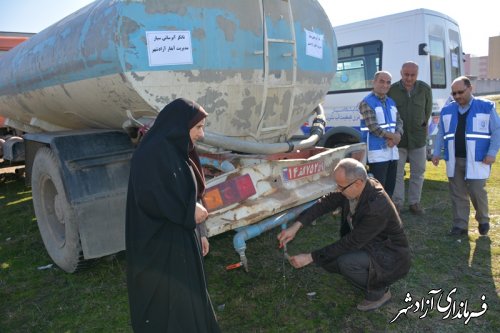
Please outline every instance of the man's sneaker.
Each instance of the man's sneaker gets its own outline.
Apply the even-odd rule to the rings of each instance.
[[[380,307],[386,303],[392,298],[391,293],[389,289],[379,300],[373,301],[366,300],[366,299],[357,305],[357,309],[361,311],[369,311],[374,310]]]
[[[456,236],[467,235],[468,231],[468,230],[456,227],[453,227],[450,231],[448,235],[451,236]]]
[[[490,228],[490,227],[489,223],[481,223],[483,224],[479,224],[478,228],[480,235],[484,236],[487,235]]]
[[[420,203],[417,203],[409,205],[409,209],[412,214],[420,216],[424,214],[424,210],[421,206]]]

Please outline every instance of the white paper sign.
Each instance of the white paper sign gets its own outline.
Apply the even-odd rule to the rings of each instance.
[[[146,31],[149,65],[152,66],[176,65],[187,64],[191,64],[193,63],[191,38],[190,31]]]
[[[454,53],[452,53],[451,56],[451,61],[452,59],[451,63],[453,64],[451,64],[453,68],[459,68],[459,67],[458,63],[459,65],[458,55]]]
[[[489,131],[489,124],[490,116],[487,114],[476,114],[476,115],[473,119],[473,131],[481,133],[488,133]]]
[[[319,59],[323,59],[323,43],[324,35],[322,35],[306,30],[305,29],[306,35],[306,55],[314,57]]]

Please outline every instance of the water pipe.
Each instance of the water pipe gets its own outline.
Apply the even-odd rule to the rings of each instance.
[[[289,141],[278,143],[272,143],[252,142],[205,131],[205,136],[201,141],[205,144],[215,147],[223,148],[232,151],[255,154],[270,154],[288,152],[308,148],[313,146],[320,140],[324,133],[326,123],[325,119],[324,110],[321,104],[314,109],[316,116],[311,126],[310,135],[308,138],[301,140]]]
[[[236,168],[229,161],[225,160],[221,161],[213,158],[210,158],[202,156],[201,158],[200,156],[200,161],[201,165],[206,166],[211,166],[216,169],[223,172],[230,172],[235,170]]]
[[[252,238],[256,237],[269,230],[279,225],[285,224],[296,219],[301,212],[310,207],[317,201],[315,200],[311,201],[278,214],[270,217],[258,223],[237,229],[237,233],[233,238],[233,244],[234,248],[240,257],[240,262],[248,273],[248,262],[245,254],[246,246],[246,241]]]

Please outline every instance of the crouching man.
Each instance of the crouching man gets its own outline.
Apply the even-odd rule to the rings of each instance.
[[[340,207],[342,210],[340,232],[341,239],[311,253],[300,254],[289,257],[290,264],[296,268],[303,267],[313,262],[329,272],[341,274],[354,285],[365,291],[365,299],[356,307],[362,311],[367,311],[377,309],[391,299],[389,286],[406,275],[410,267],[410,257],[408,241],[403,229],[401,220],[394,205],[380,183],[375,178],[369,178],[363,164],[353,158],[347,158],[340,161],[334,170],[334,176],[337,186],[336,191],[323,197],[311,207],[300,214],[295,223],[277,236],[281,247],[294,239],[299,229],[325,214],[333,211]]]

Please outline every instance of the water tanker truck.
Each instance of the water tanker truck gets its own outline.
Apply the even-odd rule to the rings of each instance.
[[[331,170],[341,158],[348,156],[363,158],[364,145],[358,144],[333,149],[316,146],[324,125],[321,102],[329,88],[336,69],[337,48],[334,34],[326,14],[316,0],[195,0],[140,0],[134,1],[100,0],[92,3],[42,31],[0,57],[0,113],[7,125],[24,133],[21,151],[25,161],[27,181],[31,184],[35,214],[43,242],[50,256],[57,265],[67,272],[77,271],[87,259],[97,258],[124,250],[125,203],[130,159],[137,144],[165,105],[179,97],[193,99],[208,111],[205,139],[198,146],[208,181],[204,203],[210,213],[206,224],[210,237],[230,230],[236,231],[233,242],[241,263],[247,270],[246,241],[275,226],[284,225],[334,186]],[[293,137],[297,130],[315,112],[317,116],[309,137]]]

